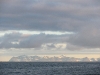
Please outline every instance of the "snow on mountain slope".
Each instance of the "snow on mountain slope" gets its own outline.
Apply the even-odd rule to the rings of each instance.
[[[50,62],[54,61],[57,62],[55,61],[62,62],[60,61],[65,62],[95,62],[100,61],[100,58],[94,59],[96,58],[90,58],[86,57],[82,58],[68,57],[67,57],[63,55],[59,57],[53,56],[54,57],[44,56],[43,57],[37,56],[30,56],[22,55],[17,57],[13,57],[8,61],[13,62],[34,62],[45,61],[49,61]]]

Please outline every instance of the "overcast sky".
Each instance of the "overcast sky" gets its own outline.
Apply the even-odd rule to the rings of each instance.
[[[0,0],[0,58],[1,56],[0,60],[3,60],[3,56],[6,61],[7,59],[6,57],[22,55],[24,54],[27,55],[55,55],[60,54],[58,55],[72,53],[100,53],[100,0]]]

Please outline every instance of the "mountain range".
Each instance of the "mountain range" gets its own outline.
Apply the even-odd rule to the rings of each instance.
[[[82,58],[68,57],[67,57],[63,55],[59,56],[60,57],[55,56],[51,57],[47,56],[39,57],[41,56],[34,56],[20,55],[22,56],[13,57],[8,61],[11,62],[100,62],[100,58],[90,58],[86,57]]]

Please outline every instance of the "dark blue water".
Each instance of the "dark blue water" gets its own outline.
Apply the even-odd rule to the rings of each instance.
[[[78,63],[72,62],[1,62],[0,65],[0,75],[100,75],[100,63],[98,62],[87,62],[89,63],[83,62],[85,63],[81,62],[76,62]]]

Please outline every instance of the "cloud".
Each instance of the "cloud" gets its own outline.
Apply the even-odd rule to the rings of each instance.
[[[78,51],[85,49],[85,48],[75,45],[67,43],[66,48],[67,49],[73,51],[80,50]]]
[[[56,44],[50,44],[46,46],[49,48],[56,48],[55,45]]]
[[[1,10],[0,13],[0,30],[31,30],[54,31],[74,31],[72,32],[78,31],[85,26],[96,25],[94,24],[95,22],[97,26],[98,25],[100,24],[98,15],[99,16],[100,9],[99,11],[100,5],[97,5],[98,1],[88,0],[89,1],[85,0],[84,1],[76,0],[44,0],[27,0],[13,0],[15,1],[9,0],[10,1],[3,0],[5,1],[1,1],[2,6],[0,10]],[[94,23],[93,22],[94,20]]]
[[[91,27],[85,27],[79,32],[72,34],[61,34],[63,35],[47,34],[43,33],[37,34],[23,34],[18,32],[14,32],[6,34],[5,35],[0,37],[0,48],[7,48],[5,49],[12,48],[18,48],[16,49],[21,48],[41,48],[45,47],[43,45],[47,46],[46,47],[46,48],[51,49],[55,48],[53,49],[57,50],[55,49],[60,49],[60,48],[62,49],[63,44],[59,45],[59,43],[66,43],[66,46],[67,50],[76,50],[91,49],[100,48],[100,41],[99,43],[100,37],[100,33],[99,35],[100,30],[99,27],[93,26],[89,26]]]
[[[100,48],[100,41],[99,43],[100,39],[100,33],[99,35],[100,29],[98,27],[94,26],[89,26],[91,27],[87,27],[85,28],[81,31],[74,35],[70,36],[70,38],[68,40],[69,43],[75,46],[77,46],[81,48],[84,47],[83,49],[86,48],[90,49],[95,48]],[[73,49],[74,49],[74,48],[73,47]]]
[[[99,0],[82,0],[84,1],[78,0],[8,0],[10,1],[5,0],[1,0],[0,3],[0,31],[13,30],[20,30],[45,31],[58,31],[60,32],[65,31],[70,32],[74,32],[74,34],[68,35],[58,35],[60,36],[54,35],[48,35],[44,34],[34,35],[23,36],[23,34],[18,33],[6,34],[2,37],[0,37],[0,48],[13,48],[11,47],[18,48],[34,48],[41,47],[42,44],[51,43],[59,43],[63,42],[67,44],[67,49],[71,50],[74,49],[80,49],[78,50],[89,48],[87,49],[96,48],[100,48],[100,42],[99,44],[100,36],[99,34],[100,30],[100,9]],[[53,46],[54,45],[50,46],[53,47]]]
[[[13,33],[5,34],[5,35],[0,37],[0,48],[7,48],[5,49],[12,48],[40,48],[43,44],[54,43],[58,43],[65,42],[63,41],[67,39],[63,39],[68,35],[61,35],[63,36],[59,35],[52,35],[48,34],[50,35],[42,33],[40,34],[32,34],[34,35],[30,34],[32,35],[28,34],[24,34],[17,32],[11,32]],[[54,44],[47,45],[48,48],[52,48],[50,47],[54,48]]]

